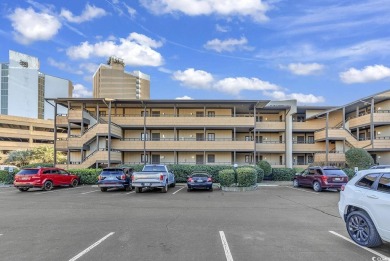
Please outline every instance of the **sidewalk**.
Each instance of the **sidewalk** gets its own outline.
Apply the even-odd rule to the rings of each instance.
[[[266,180],[268,181],[263,181],[260,183],[257,184],[260,186],[292,186],[292,181],[270,181]]]

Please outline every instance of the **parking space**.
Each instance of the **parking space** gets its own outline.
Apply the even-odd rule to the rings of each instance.
[[[264,186],[255,191],[247,192],[199,191],[187,192],[184,185],[169,189],[168,193],[161,193],[157,190],[149,190],[142,193],[114,189],[103,193],[95,186],[80,186],[76,188],[59,188],[43,194],[41,189],[21,192],[13,188],[0,188],[0,221],[0,247],[1,259],[8,260],[185,260],[360,260],[370,260],[374,257],[386,258],[390,256],[390,245],[386,244],[372,252],[366,250],[344,239],[338,235],[348,238],[344,223],[338,215],[337,206],[339,195],[338,191],[326,191],[313,194],[311,189],[294,189],[288,186]],[[15,245],[19,246],[15,252]]]

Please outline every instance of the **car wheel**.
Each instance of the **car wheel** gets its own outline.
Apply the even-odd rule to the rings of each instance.
[[[77,187],[79,182],[78,181],[77,179],[74,179],[71,184],[72,187]]]
[[[142,193],[142,188],[140,187],[136,187],[136,193]]]
[[[187,188],[187,192],[191,192],[193,190],[191,188]]]
[[[346,224],[347,230],[352,240],[358,244],[362,246],[369,247],[375,247],[379,246],[383,243],[376,229],[374,224],[369,216],[366,212],[360,211],[354,211],[347,215]]]
[[[106,187],[102,187],[101,189],[100,187],[101,192],[106,192],[107,190],[107,188]]]
[[[130,186],[128,186],[126,187],[125,188],[126,191],[131,191],[132,189],[132,187]]]
[[[172,188],[176,186],[176,181],[174,181],[171,185]]]
[[[18,191],[25,192],[29,190],[29,188],[17,188],[20,190]]]
[[[317,192],[321,192],[322,190],[321,184],[317,181],[316,180],[313,184],[313,190]]]
[[[168,189],[168,185],[166,182],[166,185],[161,189],[161,193],[167,193]]]
[[[293,187],[299,187],[300,185],[299,186],[299,181],[296,179],[294,179],[293,182]]]
[[[43,189],[46,191],[50,191],[53,187],[53,183],[50,181],[46,181],[44,184]]]

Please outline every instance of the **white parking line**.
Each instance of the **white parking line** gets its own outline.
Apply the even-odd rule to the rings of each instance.
[[[99,191],[101,190],[95,190],[91,191],[81,193],[79,193],[83,195],[95,192]]]
[[[48,193],[52,193],[57,192],[71,190],[75,189],[84,188],[81,186],[79,187],[66,188],[62,189],[54,190],[46,191],[35,193],[33,194],[35,195]]]
[[[310,193],[319,195],[319,193],[305,190],[303,189],[296,188],[287,186],[282,186],[285,187],[296,190],[306,192],[306,193]]]
[[[74,261],[78,259],[87,253],[102,242],[115,233],[116,232],[111,232],[87,248],[74,257],[69,260],[70,261]]]
[[[124,193],[127,195],[133,193],[135,193],[135,191],[130,191],[132,192]]]
[[[361,246],[357,244],[353,241],[352,240],[341,235],[333,231],[329,231],[330,233],[343,239],[351,243],[356,245],[357,246],[382,258],[382,260],[390,260],[390,257],[388,257],[372,249],[362,246]]]
[[[185,188],[186,187],[183,187],[174,192],[171,194],[176,194],[176,193]]]
[[[225,252],[226,260],[229,261],[233,261],[233,258],[230,251],[225,235],[223,231],[219,231],[219,232],[221,239],[223,247]]]

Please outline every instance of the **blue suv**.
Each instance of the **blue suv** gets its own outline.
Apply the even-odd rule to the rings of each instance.
[[[100,191],[105,192],[110,188],[119,188],[124,189],[128,191],[132,190],[132,178],[131,178],[133,171],[133,169],[129,168],[104,168],[98,177],[98,187],[102,190]]]

